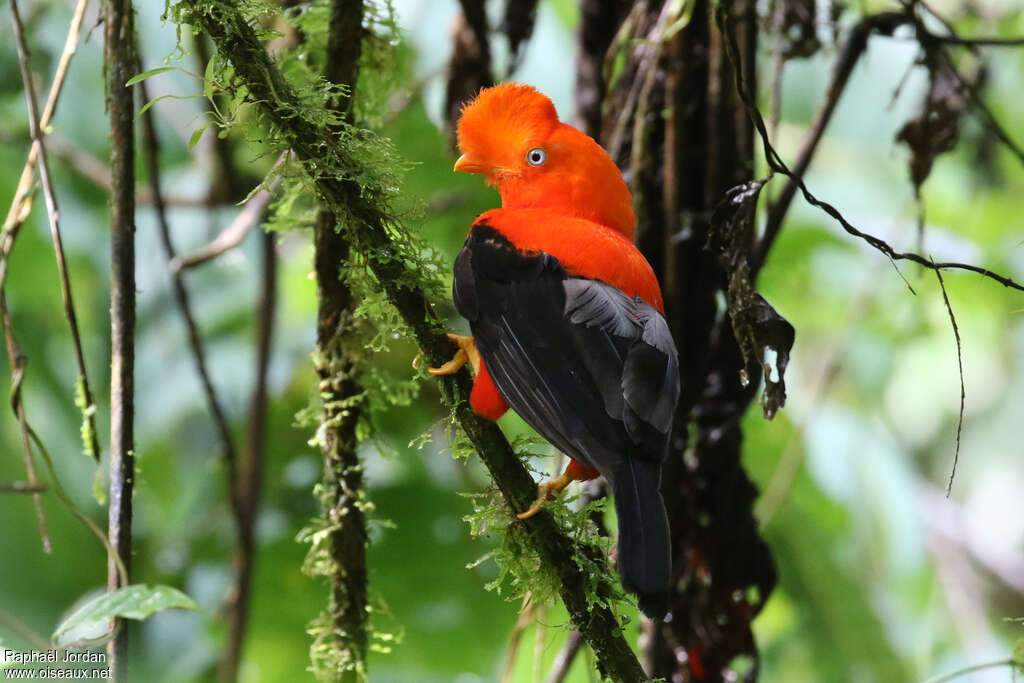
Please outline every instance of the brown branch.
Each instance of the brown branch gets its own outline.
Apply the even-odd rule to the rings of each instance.
[[[326,147],[343,159],[349,157],[345,149],[332,142],[331,134],[321,126],[295,114],[302,111],[292,87],[266,55],[262,45],[233,2],[226,0],[211,6],[192,0],[183,0],[174,7],[179,21],[197,26],[211,35],[220,51],[234,67],[236,77],[248,88],[250,100],[274,123],[300,161],[307,164],[323,159]],[[318,172],[312,175],[319,193],[329,206],[345,209],[352,217],[350,231],[382,289],[410,327],[429,364],[437,366],[450,359],[455,350],[435,316],[423,290],[411,284],[405,265],[390,256],[400,251],[387,227],[390,221],[352,179],[328,177]],[[601,673],[620,682],[645,681],[645,675],[622,633],[617,617],[605,604],[588,602],[584,578],[575,557],[582,550],[561,531],[550,514],[545,511],[523,522],[524,541],[559,578],[561,594],[572,620],[595,652]],[[470,378],[465,370],[440,380],[441,394],[478,452],[512,511],[523,511],[532,504],[535,494],[534,481],[497,425],[475,414],[469,406]],[[598,589],[600,595],[610,595],[609,585]]]
[[[1024,38],[1015,38],[1007,39],[995,37],[985,37],[965,38],[959,35],[950,21],[937,11],[925,0],[900,0],[903,5],[912,11],[916,5],[923,8],[936,19],[937,19],[950,34],[949,36],[936,36],[928,32],[931,38],[944,43],[969,47],[976,53],[979,46],[1024,46]],[[919,23],[918,28],[927,32],[923,24]]]
[[[268,186],[253,193],[235,218],[215,239],[183,256],[175,256],[170,259],[169,266],[172,273],[195,267],[214,259],[241,244],[245,236],[251,228],[259,224],[273,195],[282,183],[279,175],[272,180]],[[281,156],[268,175],[274,175],[287,156],[287,154]]]
[[[134,437],[134,410],[135,249],[134,105],[131,87],[125,85],[134,73],[137,62],[135,54],[134,13],[131,0],[105,0],[105,18],[104,65],[112,142],[110,158],[112,194],[111,207],[111,397],[109,540],[129,573],[131,568],[133,495],[135,470]],[[123,620],[117,620],[119,627],[114,638],[107,646],[108,662],[116,681],[127,679],[126,659],[130,629]],[[108,589],[113,590],[124,585],[112,560],[108,567]]]
[[[1024,152],[1008,134],[979,94],[976,86],[963,77],[955,67],[952,59],[945,50],[939,49],[938,53],[960,86],[967,94],[969,100],[979,115],[983,123],[1017,158],[1020,162],[1024,164]]]
[[[20,66],[28,111],[30,129],[38,159],[38,166],[41,179],[58,270],[65,316],[69,325],[78,371],[78,381],[85,404],[82,408],[83,418],[86,422],[85,430],[88,441],[83,446],[98,465],[100,457],[100,450],[95,420],[94,403],[86,366],[60,230],[60,218],[41,129],[35,90],[29,67],[29,55],[16,0],[11,0],[11,6]]]
[[[839,223],[846,233],[861,239],[893,261],[907,260],[932,270],[963,270],[976,273],[993,280],[1009,288],[1024,291],[1024,286],[1012,279],[980,266],[955,262],[935,262],[917,253],[898,251],[882,239],[857,229],[831,204],[816,197],[807,187],[802,178],[787,166],[770,142],[764,121],[746,85],[746,81],[740,69],[734,68],[735,83],[739,94],[750,116],[761,139],[766,161],[771,169],[794,180],[802,195],[809,204],[821,209]],[[727,45],[730,57],[735,67],[737,63],[735,57],[738,48],[735,42],[735,37],[724,28],[731,22],[727,12],[720,5],[716,16],[723,33],[728,36]]]
[[[583,642],[582,636],[578,630],[573,630],[569,635],[561,651],[557,654],[551,671],[545,683],[563,683],[569,672],[575,658],[581,649]]]
[[[532,594],[529,590],[524,593],[519,612],[511,636],[500,683],[509,683],[513,680],[516,661],[523,636],[526,630],[535,619],[535,607],[532,603]]]

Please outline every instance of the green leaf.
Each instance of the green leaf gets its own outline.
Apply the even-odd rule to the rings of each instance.
[[[160,101],[168,98],[182,100],[193,99],[198,97],[198,95],[181,96],[170,94],[165,94],[147,102],[139,111],[136,115],[135,120],[142,116],[147,110]]]
[[[116,617],[143,620],[160,611],[175,608],[196,610],[199,606],[192,599],[177,589],[162,585],[154,586],[135,584],[96,596],[77,609],[58,626],[51,638],[56,645],[66,645],[86,639],[93,640],[110,633],[112,619]]]
[[[204,124],[204,125],[195,130],[190,137],[189,142],[189,149],[194,148],[197,143],[198,143],[209,124]]]
[[[204,84],[204,96],[209,100],[213,101],[214,91],[214,84],[219,61],[215,53],[208,61],[205,70],[203,78]]]
[[[125,87],[130,86],[140,82],[158,74],[177,69],[177,67],[167,66],[152,69],[136,75],[130,79],[125,83]]]

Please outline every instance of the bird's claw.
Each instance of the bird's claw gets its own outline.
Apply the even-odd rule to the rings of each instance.
[[[574,479],[566,473],[564,473],[558,477],[545,481],[538,485],[538,490],[537,497],[534,503],[525,511],[516,515],[521,520],[529,518],[537,514],[543,509],[544,503],[552,498],[566,488]]]
[[[458,371],[468,361],[468,355],[464,350],[460,348],[451,360],[437,368],[432,367],[427,369],[428,373],[435,376],[446,375],[452,374]]]
[[[463,367],[468,361],[471,365],[475,374],[479,374],[480,362],[480,356],[473,337],[455,334],[447,334],[448,338],[460,348],[451,360],[437,368],[427,368],[428,373],[436,376],[453,374]]]

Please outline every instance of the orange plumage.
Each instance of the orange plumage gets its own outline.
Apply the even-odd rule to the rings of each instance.
[[[600,280],[641,298],[663,312],[662,294],[652,268],[632,242],[636,222],[631,196],[616,164],[592,138],[559,120],[551,100],[530,86],[510,82],[489,88],[464,107],[456,132],[461,155],[454,170],[482,174],[501,194],[502,208],[483,214],[501,232],[521,248],[546,252],[558,258],[573,274]],[[470,403],[477,413],[494,421],[508,409],[484,367],[474,385]],[[542,166],[532,167],[525,158],[528,150],[542,145],[548,157]]]
[[[538,501],[519,517],[535,515],[546,498],[573,480],[604,476],[612,486],[620,530],[619,565],[624,587],[638,595],[640,608],[652,618],[664,614],[670,585],[671,554],[667,518],[659,488],[661,463],[667,455],[679,388],[678,358],[664,315],[660,288],[651,267],[632,242],[635,220],[630,192],[611,157],[591,138],[559,120],[550,100],[530,86],[506,84],[484,90],[464,108],[458,127],[459,158],[454,170],[482,174],[500,193],[502,206],[478,216],[455,263],[454,296],[456,307],[469,321],[475,337],[457,337],[463,360],[472,352],[478,369],[470,401],[476,413],[497,420],[510,406],[573,461],[562,476],[540,485]]]

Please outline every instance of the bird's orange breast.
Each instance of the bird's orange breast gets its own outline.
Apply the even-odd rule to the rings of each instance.
[[[477,223],[485,223],[503,235],[519,249],[527,251],[541,251],[556,257],[570,275],[599,280],[615,287],[630,296],[637,296],[663,313],[663,302],[660,288],[651,266],[632,242],[619,232],[589,220],[563,215],[549,209],[494,209],[484,213],[477,219]]]

